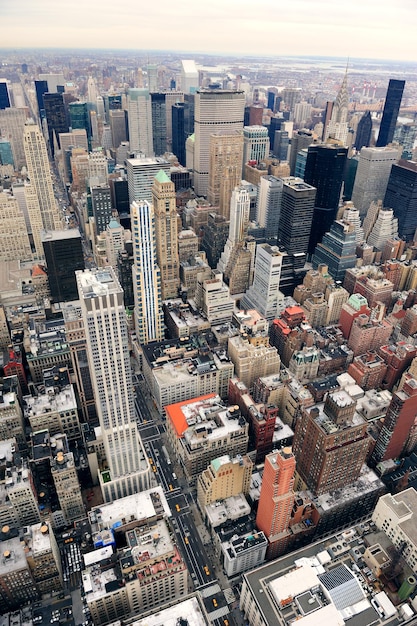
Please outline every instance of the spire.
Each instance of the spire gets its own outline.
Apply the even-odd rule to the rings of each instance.
[[[332,115],[332,121],[342,123],[347,121],[349,100],[348,90],[347,83],[348,70],[348,66],[346,66],[345,74],[339,91],[334,104]]]

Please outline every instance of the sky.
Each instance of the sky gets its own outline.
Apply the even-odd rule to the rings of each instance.
[[[382,59],[415,60],[415,39],[417,31],[417,13],[416,0],[161,0],[63,0],[0,0],[0,48],[92,48],[154,50],[171,50],[226,54],[296,56],[308,55]]]

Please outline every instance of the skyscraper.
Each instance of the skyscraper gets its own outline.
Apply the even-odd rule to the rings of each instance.
[[[249,161],[256,161],[257,163],[269,156],[270,143],[269,140],[268,129],[264,126],[245,126],[243,130],[243,156],[242,179],[245,164]]]
[[[291,176],[295,176],[295,169],[298,152],[307,147],[313,142],[313,135],[311,131],[307,129],[301,129],[294,133],[291,139],[291,145],[289,161],[290,168],[290,172]]]
[[[91,148],[92,129],[88,106],[87,102],[70,102],[69,107],[70,125],[72,130],[78,129],[82,129],[86,130],[89,147]]]
[[[347,142],[348,130],[348,125],[347,121],[349,100],[347,84],[347,72],[346,70],[343,80],[332,109],[331,116],[325,131],[324,139],[331,138],[339,141],[345,146]]]
[[[61,228],[61,222],[57,205],[55,200],[47,151],[45,141],[38,125],[29,122],[24,129],[24,147],[29,178],[30,182],[38,203],[42,228],[46,230],[55,230]],[[32,232],[35,244],[36,251],[43,256],[42,246],[40,242],[40,234],[39,229],[33,225]]]
[[[325,144],[311,145],[308,149],[304,178],[305,182],[317,188],[313,220],[314,226],[311,232],[309,247],[309,254],[313,253],[316,246],[321,240],[324,233],[329,231],[332,223],[336,216],[341,197],[345,164],[347,156],[347,149],[339,144]]]
[[[140,157],[126,160],[129,198],[130,204],[134,201],[139,202],[143,200],[150,202],[152,201],[152,194],[151,190],[155,177],[161,169],[169,176],[170,174],[170,163],[164,159],[160,157],[153,158],[140,156]]]
[[[109,110],[109,121],[111,132],[112,141],[112,145],[115,150],[119,147],[121,143],[127,141],[127,127],[126,112],[123,110]]]
[[[376,143],[376,147],[382,147],[387,145],[392,142],[399,112],[403,93],[405,85],[405,80],[400,80],[390,79],[386,96],[378,137]]]
[[[152,157],[154,154],[152,124],[152,106],[150,92],[146,89],[141,89],[134,88],[128,90],[128,117],[129,133],[130,151],[136,153],[141,153],[147,157]]]
[[[185,118],[184,120],[185,105],[182,101],[174,104],[172,107],[172,151],[177,157],[180,164],[186,166],[185,145],[186,138],[185,131]]]
[[[38,110],[39,116],[41,120],[45,118],[45,113],[43,99],[44,94],[49,91],[48,84],[47,80],[34,80],[35,86],[36,98],[38,106]]]
[[[0,109],[3,109],[10,108],[11,105],[8,87],[8,82],[4,79],[0,79]]]
[[[81,238],[80,233],[78,229],[70,229],[68,230],[44,231],[42,234],[42,240],[47,268],[49,286],[53,302],[66,302],[78,299],[78,292],[75,274],[76,270],[82,270],[85,268]]]
[[[149,466],[136,425],[127,326],[123,298],[123,292],[112,268],[101,270],[88,270],[76,273],[79,296],[87,342],[88,354],[96,404],[102,434],[107,467],[100,467],[99,478],[104,500],[109,501],[149,488],[150,478]]]
[[[194,93],[197,91],[199,84],[199,77],[197,68],[194,60],[181,60],[181,89],[185,94]]]
[[[384,199],[391,170],[392,165],[398,162],[401,150],[395,146],[380,147],[382,148],[370,147],[365,147],[360,151],[358,166],[352,192],[352,201],[354,205],[360,212],[361,218],[365,217],[372,202]]]
[[[284,247],[288,254],[292,255],[302,253],[307,255],[308,245],[312,224],[316,193],[316,188],[308,184],[301,179],[293,177],[283,178],[283,187],[281,211],[278,235],[279,241]]]
[[[160,170],[156,176],[152,188],[152,200],[155,217],[155,225],[156,247],[157,262],[159,266],[161,274],[161,296],[163,300],[177,297],[180,285],[179,274],[178,231],[178,217],[177,213],[175,187],[174,184],[163,170]]]
[[[60,142],[59,133],[68,133],[69,129],[67,117],[62,94],[58,93],[43,93],[43,100],[46,120],[48,126],[49,142],[52,156],[54,153],[54,138],[57,142],[59,148],[60,146]]]
[[[155,218],[152,204],[146,201],[134,202],[131,206],[132,235],[134,256],[133,275],[135,329],[139,343],[145,345],[153,341],[162,341],[164,337],[161,291],[161,272],[157,263],[155,239]]]
[[[10,141],[12,149],[15,168],[18,169],[25,165],[25,154],[23,140],[23,134],[26,121],[28,116],[28,112],[27,108],[7,108],[0,111],[0,133],[1,137]]]
[[[240,306],[244,309],[255,309],[265,318],[269,321],[276,319],[278,315],[278,301],[284,298],[279,289],[281,274],[282,262],[284,255],[277,246],[271,246],[266,243],[257,245],[256,250],[255,265],[253,282],[246,294],[242,297]]]
[[[371,116],[370,111],[366,111],[362,116],[358,124],[355,138],[354,145],[357,151],[361,151],[363,147],[368,147],[370,144],[372,133],[372,120]]]
[[[151,93],[151,106],[152,124],[153,146],[153,153],[157,156],[164,154],[167,150],[167,129],[166,98],[166,93],[155,92],[157,93]]]
[[[230,132],[228,131],[222,131],[211,134],[209,146],[210,153],[209,158],[209,171],[207,197],[209,202],[214,206],[219,208],[219,212],[228,220],[230,213],[230,202],[233,189],[240,183],[241,179],[243,152],[243,137],[241,131]]]
[[[206,196],[208,187],[210,151],[210,137],[214,132],[226,131],[230,133],[243,130],[245,95],[244,91],[232,90],[208,89],[197,91],[195,98],[195,138],[194,161],[194,183],[196,194]]]
[[[394,214],[398,221],[398,233],[400,237],[406,241],[413,241],[415,238],[415,233],[417,226],[417,163],[413,161],[401,160],[396,164],[392,165],[384,200],[384,206],[390,208],[394,209]]]
[[[278,229],[281,211],[283,187],[283,179],[272,176],[262,176],[258,186],[258,192],[256,212],[256,220],[259,226],[265,229],[265,237],[277,239],[278,235]]]
[[[323,237],[322,242],[317,245],[312,257],[312,265],[315,270],[322,264],[327,265],[329,273],[335,281],[343,281],[346,270],[355,266],[357,260],[355,252],[356,248],[356,235],[354,225],[346,220],[336,220],[332,225],[329,232],[325,233]]]

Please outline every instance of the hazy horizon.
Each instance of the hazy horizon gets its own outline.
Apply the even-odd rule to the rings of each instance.
[[[267,0],[258,7],[248,0],[212,0],[209,4],[197,5],[189,0],[179,0],[175,3],[163,0],[153,5],[130,0],[116,6],[109,0],[91,0],[87,3],[76,0],[65,10],[53,0],[14,0],[3,5],[1,9],[2,38],[1,49],[121,50],[176,51],[189,54],[236,55],[242,56],[352,58],[414,62],[411,47],[417,27],[417,13],[414,0],[397,0],[396,5],[390,0],[352,0],[348,3],[340,4],[330,0],[292,0],[291,4]]]

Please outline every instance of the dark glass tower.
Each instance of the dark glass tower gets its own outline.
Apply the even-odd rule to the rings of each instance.
[[[48,84],[46,80],[35,80],[35,88],[39,114],[41,119],[44,119],[45,115],[43,96],[48,90]]]
[[[186,157],[185,142],[187,138],[185,134],[184,113],[185,106],[184,103],[175,103],[172,107],[172,151],[177,157],[181,165],[186,166]]]
[[[8,89],[7,84],[6,82],[0,82],[0,110],[3,109],[10,108],[10,101]]]
[[[355,142],[355,146],[356,150],[360,151],[364,147],[369,147],[372,133],[372,121],[370,111],[366,111],[360,120],[357,128]]]
[[[91,144],[92,132],[89,113],[88,107],[88,103],[74,102],[69,104],[70,124],[72,130],[78,129],[82,129],[86,130],[89,145],[89,149],[91,149]]]
[[[376,147],[383,147],[392,142],[403,93],[405,84],[405,80],[400,80],[390,79],[386,96],[380,128],[378,138],[376,143]]]
[[[284,246],[286,252],[290,255],[294,255],[300,262],[303,266],[305,260],[305,256],[307,252],[315,206],[316,189],[312,185],[308,184],[301,179],[293,177],[283,178],[283,185],[281,211],[279,223],[278,234],[279,243]]]
[[[66,112],[62,94],[58,93],[45,93],[43,96],[45,115],[47,121],[50,147],[52,155],[54,154],[54,133],[59,146],[60,148],[59,139],[59,133],[67,133],[69,130]]]
[[[406,241],[413,241],[415,237],[415,232],[417,228],[417,163],[405,160],[400,160],[398,164],[392,165],[391,173],[389,179],[384,200],[384,206],[393,209],[395,217],[398,218],[398,228],[399,236]]]
[[[268,97],[267,104],[267,108],[271,110],[272,111],[274,111],[275,102],[275,98],[276,94],[274,92],[270,91],[267,92]]]
[[[66,302],[79,299],[75,275],[76,271],[85,269],[81,237],[80,233],[77,228],[63,231],[47,231],[43,234],[42,239],[48,275],[48,279],[51,295],[53,302]]]
[[[354,227],[351,223],[341,220],[333,222],[329,232],[324,234],[322,242],[318,244],[312,258],[313,269],[317,269],[320,264],[324,264],[328,266],[329,273],[335,281],[343,281],[347,269],[355,267],[356,263],[356,235]]]
[[[151,93],[151,106],[152,122],[153,144],[154,152],[156,156],[160,156],[166,152],[167,148],[166,108],[166,93]]]
[[[340,201],[343,182],[344,172],[348,149],[338,145],[328,144],[309,145],[304,177],[305,182],[317,189],[313,220],[308,250],[310,255],[314,252],[317,243],[321,242],[324,233],[329,231],[336,216]]]

